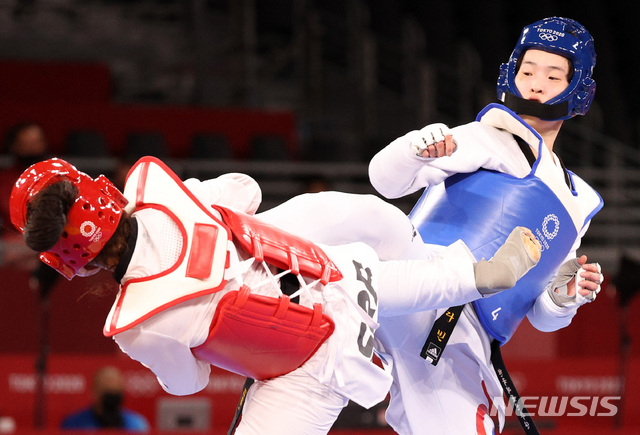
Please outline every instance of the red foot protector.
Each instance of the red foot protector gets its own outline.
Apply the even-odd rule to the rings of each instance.
[[[289,296],[284,295],[280,298],[252,294],[246,285],[239,290],[230,292],[221,299],[212,322],[209,336],[203,344],[191,350],[197,358],[229,371],[259,380],[268,379],[282,375],[296,369],[312,356],[319,347],[333,332],[335,327],[332,319],[322,312],[321,304],[315,304],[313,309],[290,302]]]

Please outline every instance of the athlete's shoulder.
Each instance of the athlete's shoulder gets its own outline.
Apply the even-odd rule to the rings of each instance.
[[[584,180],[576,174],[570,171],[569,171],[572,181],[574,187],[575,195],[578,199],[581,208],[585,217],[585,223],[589,221],[595,214],[601,210],[604,205],[604,201],[598,192]]]
[[[506,144],[514,141],[512,134],[506,130],[487,125],[477,121],[474,121],[452,128],[452,134],[457,143],[460,144],[479,146],[492,149],[501,148]]]

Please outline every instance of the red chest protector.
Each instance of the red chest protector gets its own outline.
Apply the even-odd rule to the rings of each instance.
[[[191,350],[196,357],[233,372],[258,380],[272,378],[295,370],[311,357],[320,346],[334,332],[334,323],[322,310],[321,304],[314,304],[313,309],[292,303],[286,294],[278,298],[252,294],[246,285],[239,290],[229,292],[220,301],[211,325],[209,338],[201,345]],[[295,274],[321,280],[322,284],[342,279],[342,275],[335,265],[319,247],[305,240],[284,232],[249,215],[236,213],[222,207],[214,206],[222,215],[224,222],[232,232],[235,243],[255,258]]]

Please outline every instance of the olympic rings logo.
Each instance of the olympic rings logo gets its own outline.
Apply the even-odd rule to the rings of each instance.
[[[545,236],[549,240],[551,240],[557,236],[559,229],[560,223],[558,217],[554,214],[549,214],[544,218],[542,225],[542,230]],[[552,231],[550,231],[550,223],[553,223]]]
[[[547,33],[540,33],[539,35],[540,39],[541,39],[548,42],[553,42],[558,40],[558,36],[553,34]]]
[[[96,224],[91,221],[87,220],[88,221],[84,221],[80,227],[80,233],[85,237],[89,238],[89,242],[94,242],[98,241],[102,239],[103,235],[101,228],[97,227]]]
[[[80,231],[81,233],[84,237],[88,237],[92,236],[95,232],[97,228],[95,224],[96,223],[94,223],[90,221],[84,221],[80,227]]]

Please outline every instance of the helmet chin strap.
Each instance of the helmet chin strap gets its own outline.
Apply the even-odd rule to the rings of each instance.
[[[506,92],[504,98],[504,105],[518,114],[523,114],[533,116],[545,120],[561,120],[567,118],[568,110],[568,102],[564,101],[554,105],[545,104],[532,100],[524,99],[508,92]]]

